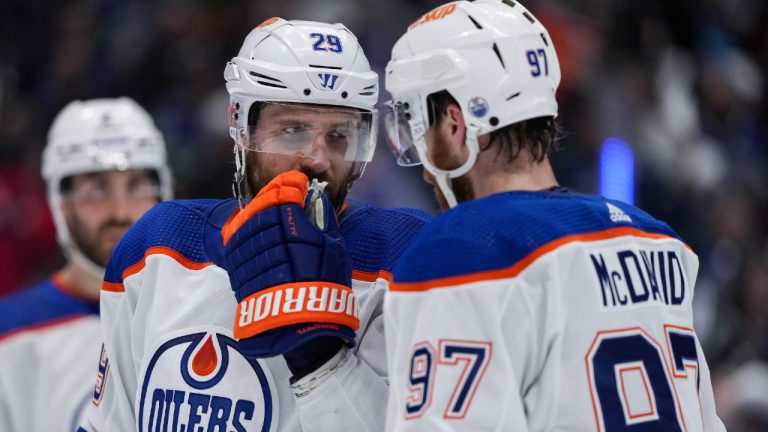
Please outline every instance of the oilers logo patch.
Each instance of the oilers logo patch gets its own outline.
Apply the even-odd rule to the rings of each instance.
[[[272,376],[263,361],[246,359],[237,349],[235,340],[219,333],[204,331],[173,338],[163,343],[154,352],[146,368],[141,387],[138,420],[140,432],[158,431],[171,432],[255,431],[266,432],[277,430],[278,401]]]
[[[481,97],[475,97],[470,100],[468,104],[468,108],[472,115],[478,118],[484,117],[488,112],[489,106],[485,99]]]

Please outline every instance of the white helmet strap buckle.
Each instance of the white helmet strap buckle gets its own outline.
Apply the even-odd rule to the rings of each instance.
[[[467,158],[462,165],[457,168],[449,170],[444,170],[436,167],[427,156],[426,142],[423,135],[416,139],[416,147],[425,169],[433,175],[450,208],[455,207],[458,203],[450,181],[451,180],[462,176],[469,172],[475,165],[479,152],[478,136],[479,130],[475,125],[469,125],[466,130],[466,138],[465,143],[468,150],[468,154]]]

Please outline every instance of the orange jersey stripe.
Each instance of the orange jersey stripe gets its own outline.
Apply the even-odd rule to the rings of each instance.
[[[90,298],[80,293],[72,286],[67,283],[62,277],[60,273],[54,273],[51,278],[53,286],[60,290],[62,292],[67,295],[81,300],[91,304],[98,304],[99,301],[98,298]]]
[[[630,236],[654,239],[677,239],[668,235],[652,233],[629,227],[619,227],[590,233],[569,235],[547,243],[533,251],[510,267],[496,270],[485,271],[464,275],[453,276],[420,282],[399,283],[393,281],[390,287],[390,291],[423,291],[439,287],[460,285],[479,281],[500,279],[514,277],[540,257],[558,248],[570,243],[579,242],[591,242],[605,240],[625,236]],[[690,250],[690,246],[684,245]]]
[[[141,271],[146,266],[146,258],[152,255],[165,255],[170,257],[183,266],[191,270],[199,270],[214,264],[211,262],[195,262],[190,260],[175,250],[167,247],[159,246],[148,248],[144,256],[140,261],[124,270],[122,277],[123,281],[128,277]],[[124,284],[119,282],[111,282],[103,281],[101,286],[102,291],[115,292],[125,292]]]
[[[183,266],[192,270],[198,270],[215,264],[208,262],[199,263],[191,261],[176,251],[166,247],[159,246],[150,248],[146,251],[143,259],[137,263],[127,268],[123,273],[122,278],[124,279],[142,270],[146,264],[145,260],[148,256],[158,254],[169,256]],[[377,272],[369,272],[358,270],[352,270],[352,278],[358,280],[368,282],[375,282],[377,279],[382,278],[391,281],[392,277],[391,273],[385,270],[381,270]],[[116,292],[124,292],[125,290],[123,283],[102,281],[101,291]]]
[[[385,270],[380,270],[376,272],[369,272],[360,270],[356,270],[352,269],[352,279],[367,282],[374,282],[380,278],[390,281],[392,280],[392,276],[390,272]]]
[[[214,264],[211,262],[205,262],[199,263],[190,260],[175,250],[167,247],[159,246],[148,248],[143,259],[137,263],[127,268],[122,275],[123,280],[130,276],[139,272],[146,266],[146,258],[152,255],[165,255],[170,257],[183,266],[191,270],[199,270]]]
[[[125,286],[121,283],[116,283],[103,281],[101,286],[101,290],[103,291],[114,292],[120,293],[125,291]]]
[[[237,230],[251,218],[258,213],[268,208],[291,203],[303,206],[308,189],[307,183],[308,179],[305,174],[296,170],[292,170],[281,174],[276,177],[263,188],[259,192],[241,211],[236,211],[234,216],[229,219],[222,228],[222,236],[223,244],[226,245]]]

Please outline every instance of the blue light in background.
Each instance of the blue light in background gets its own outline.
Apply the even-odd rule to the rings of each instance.
[[[609,137],[603,142],[600,153],[599,193],[605,197],[618,200],[630,204],[634,204],[634,192],[635,188],[634,183],[634,154],[629,144],[623,140],[613,137]]]

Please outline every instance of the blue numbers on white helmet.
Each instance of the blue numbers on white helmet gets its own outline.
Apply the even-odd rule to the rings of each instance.
[[[543,72],[545,76],[549,76],[548,63],[545,49],[540,49],[534,50],[528,50],[526,53],[528,62],[532,68],[531,71],[531,75],[534,77],[538,77],[542,75],[542,69],[541,64],[539,58],[543,59],[543,64],[544,68]]]
[[[309,36],[314,39],[316,39],[312,46],[314,51],[328,51],[336,53],[341,53],[343,50],[341,42],[338,36],[332,34],[312,33]]]

